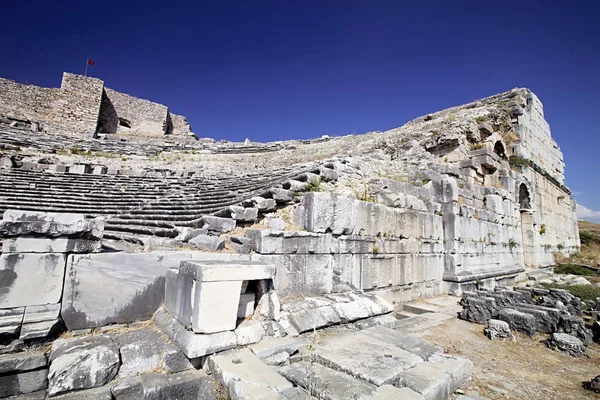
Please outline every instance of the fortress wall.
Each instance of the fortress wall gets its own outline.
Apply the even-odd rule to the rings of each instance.
[[[172,134],[177,135],[188,135],[192,133],[191,128],[187,120],[184,116],[171,113],[169,113],[172,124]]]
[[[163,105],[117,92],[107,88],[105,91],[108,98],[119,118],[123,118],[130,122],[130,128],[119,126],[118,131],[140,134],[141,135],[165,135],[167,127],[168,108]]]
[[[55,120],[52,125],[48,127],[48,132],[65,132],[63,131],[82,133],[88,134],[96,132],[104,84],[102,80],[64,72],[61,85],[61,89],[58,93],[57,99],[53,102],[53,107],[55,111]]]
[[[0,115],[37,122],[42,122],[45,126],[54,121],[55,117],[55,111],[53,104],[59,94],[60,89],[52,88],[44,88],[32,85],[21,84],[7,79],[0,78]]]

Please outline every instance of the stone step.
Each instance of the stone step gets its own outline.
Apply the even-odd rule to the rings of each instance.
[[[409,318],[419,317],[417,316],[419,315],[408,311],[402,310],[398,311],[395,314],[396,319],[401,320]]]

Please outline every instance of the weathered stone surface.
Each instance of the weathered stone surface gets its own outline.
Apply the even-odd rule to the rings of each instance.
[[[242,281],[196,281],[193,294],[192,305],[191,327],[193,331],[197,333],[213,333],[232,330],[236,327],[237,316],[239,305],[240,292]]]
[[[290,355],[294,354],[298,350],[300,343],[294,339],[289,337],[277,338],[267,337],[254,345],[250,346],[250,350],[261,359],[267,358],[279,353],[284,352]]]
[[[20,353],[8,354],[0,355],[0,375],[10,374],[16,372],[23,372],[42,368],[47,366],[48,362],[44,352],[22,352]]]
[[[167,372],[174,373],[183,371],[194,368],[188,359],[178,347],[172,344],[168,344],[163,347],[162,362],[162,366]]]
[[[330,305],[326,305],[321,307],[303,309],[288,313],[282,313],[282,319],[284,318],[288,320],[300,334],[301,333],[336,324],[340,324],[341,320]]]
[[[443,354],[436,354],[431,356],[428,362],[451,376],[452,382],[451,392],[452,392],[466,384],[470,381],[473,364],[470,360],[456,356],[454,356]]]
[[[4,212],[2,221],[0,221],[0,237],[8,237],[32,235],[39,235],[47,237],[56,237],[63,236],[76,237],[90,239],[102,239],[104,227],[104,221],[101,217],[91,220],[86,220],[83,214],[50,213],[29,211],[13,210],[8,210]]]
[[[59,395],[52,397],[52,399],[59,400],[77,400],[82,399],[105,400],[112,400],[113,397],[111,392],[111,388],[107,384],[107,386],[84,390],[79,390]]]
[[[510,327],[508,323],[504,321],[493,319],[489,319],[487,329],[486,327],[484,331],[486,335],[492,340],[498,339],[502,339],[515,340],[514,336],[511,332]]]
[[[167,311],[162,308],[155,312],[154,321],[159,328],[173,340],[173,341],[183,352],[190,359],[199,357],[221,351],[227,350],[233,348],[237,345],[236,333],[229,331],[210,334],[196,334],[188,330],[176,319],[169,315]]]
[[[598,375],[590,380],[589,389],[595,391],[600,391],[600,375]]]
[[[586,328],[584,320],[580,317],[568,315],[562,315],[559,322],[558,331],[564,333],[572,335],[580,339],[585,346],[591,342],[593,334],[590,330]]]
[[[66,256],[62,254],[33,254],[3,253],[0,257],[0,308],[9,308],[57,303],[61,300],[62,289],[65,272]]]
[[[240,281],[249,280],[272,279],[275,274],[275,266],[259,262],[249,261],[223,261],[211,260],[209,261],[182,261],[179,268],[179,272],[184,275],[192,277],[196,280],[204,282],[225,281]]]
[[[118,336],[117,340],[120,345],[121,366],[119,372],[119,377],[127,377],[139,374],[161,367],[163,359],[164,349],[167,343],[162,334],[152,329],[145,328],[141,330],[129,332]]]
[[[168,269],[178,267],[181,260],[204,257],[214,259],[230,260],[234,257],[242,257],[229,254],[208,254],[190,251],[158,251],[139,253],[103,253],[87,255],[69,256],[61,314],[69,330],[101,326],[111,323],[120,323],[128,321],[149,319],[164,301],[165,291],[165,276]]]
[[[461,304],[463,307],[459,315],[460,318],[468,321],[480,323],[486,323],[495,314],[491,311],[496,308],[495,299],[491,298],[485,298],[465,296],[461,299]]]
[[[188,243],[193,245],[200,250],[211,251],[217,251],[225,249],[225,241],[219,237],[215,236],[206,235],[200,234],[189,240]]]
[[[316,347],[312,354],[319,363],[362,379],[378,386],[395,383],[402,372],[423,361],[421,357],[409,352],[358,332],[359,333],[348,333],[329,336],[322,340]],[[356,360],[362,360],[358,364]]]
[[[424,400],[425,398],[418,393],[406,387],[400,388],[394,386],[388,385],[383,385],[376,390],[372,395],[364,397],[360,397],[361,400]]]
[[[213,389],[210,380],[203,371],[190,370],[172,374],[149,373],[141,376],[142,384],[144,391],[144,400],[177,399],[190,399],[205,400],[214,399],[212,391]]]
[[[566,352],[573,356],[579,356],[586,355],[586,350],[584,345],[582,341],[576,337],[565,333],[553,333],[546,341],[547,346],[552,349],[555,350],[565,351]]]
[[[265,336],[266,332],[261,321],[245,320],[240,325],[235,328],[234,332],[236,337],[237,345],[241,346],[246,345],[253,344],[258,342]]]
[[[537,330],[537,323],[535,318],[533,315],[521,312],[513,309],[506,308],[499,311],[498,319],[507,322],[512,329],[516,329],[521,331],[531,336],[535,334]]]
[[[319,399],[328,400],[345,400],[370,395],[376,390],[376,386],[345,374],[317,363],[307,362],[303,361],[279,368],[278,371],[290,381],[299,386],[310,391],[313,396]]]
[[[207,361],[208,369],[223,386],[228,387],[232,381],[239,381],[263,385],[281,391],[292,387],[292,384],[285,379],[272,368],[263,363],[261,360],[248,349],[242,349],[210,356]]]
[[[55,238],[55,239],[36,237],[18,237],[14,238],[8,238],[3,240],[3,253],[85,253],[100,252],[102,247],[102,240],[96,240],[73,238]]]
[[[241,236],[227,236],[231,246],[236,253],[241,254],[248,254],[252,251],[252,246],[251,242],[248,238]]]
[[[246,208],[239,206],[230,206],[229,208],[231,212],[231,218],[237,221],[246,222],[252,222],[256,220],[258,216],[258,209],[253,207]]]
[[[10,396],[35,392],[46,388],[48,384],[47,381],[48,369],[46,368],[31,371],[19,372],[14,374],[0,375],[0,397],[2,398]]]
[[[236,221],[234,219],[217,217],[215,216],[204,216],[203,219],[205,224],[201,228],[216,232],[225,233],[230,232],[235,229],[236,225]]]
[[[60,304],[47,304],[49,305],[33,306],[28,306],[26,307],[20,334],[20,339],[26,340],[30,339],[47,337],[50,335],[60,322]]]
[[[402,384],[423,396],[426,400],[443,399],[447,399],[453,391],[452,389],[452,380],[451,376],[440,369],[429,363],[421,363],[405,371],[402,375],[401,380]]]
[[[360,320],[355,322],[354,325],[357,329],[361,330],[375,326],[381,326],[389,328],[394,329],[398,320],[391,313],[389,314],[381,315],[365,319]]]
[[[229,386],[229,394],[232,400],[285,400],[288,399],[278,392],[266,386],[240,381],[232,381]]]
[[[46,395],[46,390],[40,390],[38,391],[32,392],[27,394],[23,394],[9,397],[6,399],[13,400],[45,400],[47,396]]]
[[[260,318],[268,320],[279,321],[281,317],[281,306],[276,290],[271,290],[262,295],[256,306],[255,313],[256,318]]]
[[[360,334],[389,344],[410,352],[418,356],[427,361],[432,356],[435,354],[443,354],[443,350],[441,347],[432,344],[416,336],[408,334],[381,326],[375,326],[361,331]]]
[[[16,307],[18,308],[6,309],[0,309],[0,334],[16,335],[20,328],[22,323],[25,311],[25,307]]]
[[[254,311],[255,301],[256,297],[255,293],[251,292],[247,292],[240,295],[240,299],[238,309],[237,318],[243,319],[253,315]]]
[[[120,364],[118,348],[109,336],[100,335],[71,339],[59,339],[53,343],[50,359],[51,363],[48,376],[49,384],[49,395],[52,396],[73,390],[86,389],[101,386],[105,384],[116,376]]]

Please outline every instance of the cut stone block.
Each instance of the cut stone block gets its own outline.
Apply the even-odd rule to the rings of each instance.
[[[415,354],[425,360],[429,360],[429,358],[435,354],[443,354],[443,348],[432,344],[416,336],[408,334],[381,326],[376,326],[362,330],[360,334],[395,346]]]
[[[428,363],[443,371],[452,377],[451,393],[455,391],[470,381],[473,365],[471,361],[467,359],[455,356],[440,354],[436,354],[431,357]]]
[[[310,308],[289,313],[282,314],[282,319],[286,317],[299,333],[305,332],[332,325],[338,324],[342,321],[335,312],[332,306],[327,305],[322,307]]]
[[[25,394],[35,392],[46,388],[48,384],[47,382],[48,368],[35,370],[0,376],[0,398],[16,395]]]
[[[207,363],[208,369],[223,386],[228,387],[232,381],[239,381],[267,386],[280,391],[293,387],[291,383],[279,374],[272,368],[265,364],[248,349],[241,349],[208,357]]]
[[[240,295],[240,300],[238,309],[237,318],[244,319],[252,315],[253,315],[254,311],[256,295],[252,292],[248,292]]]
[[[239,296],[242,280],[238,281],[206,282],[196,281],[195,285],[192,314],[192,328],[194,332],[201,333],[214,333],[224,331],[229,331],[235,329],[239,304]]]
[[[195,358],[221,351],[227,350],[233,348],[237,345],[237,341],[235,333],[231,331],[222,332],[211,334],[196,334],[188,330],[176,319],[170,315],[164,308],[160,308],[155,314],[154,321],[159,328],[172,339],[174,343],[178,346],[189,359]]]
[[[231,212],[231,218],[237,221],[246,222],[252,222],[256,220],[258,216],[258,209],[253,207],[247,208],[239,206],[230,206],[229,208]]]
[[[73,390],[86,389],[104,385],[116,376],[120,362],[118,349],[109,336],[100,335],[98,336],[84,337],[72,339],[59,339],[53,343],[50,359],[51,363],[48,376],[49,384],[49,395],[52,396]]]
[[[167,342],[160,331],[146,328],[141,330],[128,332],[117,336],[117,341],[120,345],[120,352],[122,365],[119,370],[119,377],[127,377],[137,375],[152,370],[161,366],[165,352],[165,348]]]
[[[215,399],[211,382],[209,377],[202,371],[190,370],[172,374],[152,373],[142,374],[141,379],[144,395],[143,400],[168,399],[189,399],[202,400]]]
[[[25,309],[24,307],[17,307],[19,308],[5,309],[0,309],[0,334],[16,335],[20,328],[24,317]]]
[[[261,321],[244,320],[234,331],[236,337],[237,345],[242,346],[257,343],[266,335],[266,331]]]
[[[178,347],[172,344],[166,344],[163,349],[163,355],[162,366],[167,372],[174,373],[183,371],[194,368],[188,359]]]
[[[281,352],[284,352],[290,355],[294,354],[298,350],[300,343],[295,339],[288,337],[279,338],[267,337],[254,345],[250,346],[250,350],[261,359],[265,359]]]
[[[513,309],[507,308],[501,309],[498,315],[498,319],[507,322],[513,330],[514,329],[519,330],[531,336],[535,335],[537,328],[537,322],[534,316],[528,313],[521,312]]]
[[[36,254],[32,253],[26,254],[11,253],[0,255],[0,308],[9,308],[57,303],[61,300],[62,289],[65,272],[66,258],[65,254]]]
[[[282,394],[266,386],[262,385],[239,381],[232,381],[229,387],[229,393],[231,400],[288,400]]]
[[[422,395],[426,400],[447,399],[453,391],[451,390],[452,384],[452,380],[451,376],[440,369],[428,363],[421,363],[407,370],[402,374],[401,381],[403,385]]]
[[[18,353],[0,355],[0,375],[5,375],[17,372],[23,372],[46,367],[48,363],[46,356],[43,352],[22,352]]]
[[[546,342],[547,346],[552,349],[557,350],[564,351],[568,353],[573,356],[579,356],[586,355],[586,349],[582,341],[576,337],[565,333],[553,333],[550,338]]]
[[[188,243],[192,244],[200,250],[211,251],[217,251],[225,249],[225,241],[219,237],[215,236],[200,234],[189,240]]]
[[[189,276],[198,281],[208,282],[219,281],[240,281],[249,280],[272,279],[275,275],[275,267],[264,263],[248,261],[233,261],[229,262],[221,261],[182,261],[179,268],[179,273]]]
[[[312,354],[319,363],[360,378],[379,386],[386,384],[395,384],[402,372],[424,361],[421,357],[399,348],[391,346],[387,343],[360,333],[348,333],[335,335],[327,337],[317,345]],[[362,361],[358,364],[356,360]]]
[[[400,388],[389,385],[383,385],[377,389],[374,393],[369,396],[359,398],[362,400],[426,400],[423,396],[416,392],[406,387]]]
[[[498,339],[502,339],[515,340],[514,336],[511,332],[510,327],[508,323],[504,321],[493,319],[489,319],[487,328],[484,330],[486,335],[492,340]]]
[[[367,396],[376,390],[376,386],[345,374],[316,363],[311,363],[302,361],[277,369],[281,374],[290,381],[299,386],[310,391],[312,395],[319,399],[328,400],[343,400],[357,398],[361,396]]]
[[[78,400],[82,399],[105,400],[112,400],[113,397],[111,392],[111,388],[107,384],[107,386],[84,390],[78,390],[71,392],[52,397],[52,399],[57,400]]]
[[[102,239],[104,227],[104,221],[101,217],[91,220],[86,220],[84,214],[53,213],[13,210],[6,210],[3,215],[3,219],[0,223],[0,236],[7,237],[34,235],[39,235],[47,237],[72,236],[87,239]]]
[[[33,306],[26,306],[23,322],[20,334],[20,339],[24,340],[29,339],[48,337],[60,321],[60,304],[47,304],[49,305]]]
[[[95,240],[72,238],[58,238],[54,239],[33,237],[16,237],[3,240],[3,253],[85,253],[100,252],[102,247],[102,240]]]
[[[235,229],[236,225],[236,221],[234,219],[217,217],[215,216],[203,216],[202,218],[206,224],[201,227],[210,231],[219,232],[223,233],[230,232]]]

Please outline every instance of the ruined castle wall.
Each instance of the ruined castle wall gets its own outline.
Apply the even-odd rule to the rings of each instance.
[[[188,135],[192,133],[191,128],[187,120],[184,116],[170,113],[170,117],[172,124],[172,134],[177,135]]]
[[[119,118],[126,119],[131,128],[121,125],[118,130],[124,132],[135,133],[141,135],[164,135],[167,131],[167,126],[168,108],[163,105],[117,92],[108,88],[105,89],[107,96],[111,103]]]
[[[41,122],[46,125],[54,121],[56,113],[53,104],[59,95],[60,89],[52,88],[44,88],[32,85],[20,84],[10,80],[0,78],[0,115],[37,122]]]
[[[104,85],[102,80],[64,72],[61,88],[56,99],[53,104],[55,112],[55,119],[52,125],[48,127],[48,132],[58,132],[95,133],[97,126]]]

